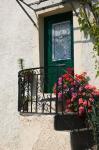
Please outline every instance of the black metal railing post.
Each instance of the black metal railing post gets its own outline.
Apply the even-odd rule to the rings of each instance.
[[[58,99],[58,75],[59,71],[58,73],[59,69],[58,71],[58,66],[56,66],[57,76],[56,74],[57,78],[56,76],[57,81],[56,84],[56,115],[58,112],[58,102],[59,104]]]
[[[38,76],[37,74],[36,83],[36,113],[37,113],[38,101]]]
[[[21,88],[20,85],[20,81],[21,79],[19,73],[18,75],[18,111],[22,110],[21,109],[21,96],[20,98],[21,94],[21,90],[20,92]]]

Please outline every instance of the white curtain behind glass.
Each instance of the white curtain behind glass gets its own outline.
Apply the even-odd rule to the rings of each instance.
[[[56,61],[61,60],[71,59],[71,32],[70,21],[64,21],[64,22],[53,24],[52,25],[52,61]]]

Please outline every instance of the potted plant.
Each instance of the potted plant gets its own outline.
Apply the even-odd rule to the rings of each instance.
[[[90,78],[88,77],[86,72],[83,73],[79,75],[78,74],[74,74],[74,72],[72,68],[67,68],[66,71],[66,73],[59,77],[57,81],[54,85],[53,90],[54,94],[56,94],[57,100],[57,105],[58,103],[57,109],[58,107],[58,112],[60,112],[65,115],[74,115],[76,119],[77,120],[72,123],[74,123],[78,124],[79,121],[77,121],[78,118],[80,118],[80,120],[84,120],[85,122],[86,116],[88,113],[92,113],[92,107],[97,99],[99,98],[99,91],[96,87],[89,84],[89,82]],[[72,122],[72,120],[70,121]]]
[[[57,83],[54,84],[53,90],[54,94],[57,94],[58,100],[59,101],[63,102],[63,107],[64,113],[71,112],[78,113],[80,116],[85,115],[86,111],[86,109],[89,113],[92,112],[92,106],[96,99],[99,98],[99,91],[96,87],[89,84],[89,82],[90,78],[88,77],[86,72],[83,73],[79,75],[74,73],[72,68],[67,68],[66,71],[67,72],[60,77],[59,76]]]

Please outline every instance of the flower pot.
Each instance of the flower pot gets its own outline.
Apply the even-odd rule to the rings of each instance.
[[[94,145],[95,144],[94,139],[93,133],[92,129],[87,129],[87,128],[83,130],[72,131],[70,135],[71,135],[71,144],[72,150],[88,150],[92,149],[92,148]]]
[[[86,128],[85,118],[86,119],[85,117],[79,117],[77,114],[73,113],[66,113],[65,115],[59,114],[55,116],[54,121],[54,126],[55,130],[70,130],[79,129]]]

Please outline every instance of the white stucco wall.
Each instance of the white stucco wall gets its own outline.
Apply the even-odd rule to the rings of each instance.
[[[97,71],[95,69],[95,59],[93,57],[93,45],[89,37],[87,40],[84,36],[83,32],[81,32],[79,26],[77,17],[75,16],[75,12],[74,14],[73,20],[74,28],[74,67],[75,73],[78,73],[87,72],[87,73],[90,78],[90,82],[91,84],[97,86],[95,87],[99,88],[99,76],[97,79],[96,77],[96,73]],[[99,61],[99,57],[98,55],[98,59]]]
[[[27,68],[39,66],[39,37],[38,30],[34,27],[32,23],[24,13],[15,0],[4,0],[0,2],[0,150],[53,150],[53,148],[56,150],[70,150],[70,137],[69,132],[64,132],[54,131],[53,124],[53,117],[49,116],[50,117],[42,116],[30,116],[28,117],[20,116],[17,110],[18,98],[18,72],[19,70],[18,59],[22,57],[25,61],[25,67]],[[75,68],[75,72],[88,71],[89,75],[94,79],[94,72],[93,61],[89,58],[90,52],[85,50],[85,48],[89,49],[88,43],[83,45],[80,41],[80,43],[75,43],[74,54]],[[82,40],[82,36],[75,30],[74,35],[74,40]],[[32,11],[32,17],[34,17],[36,22],[37,20],[35,15]],[[98,85],[98,80],[93,80],[93,83]],[[77,26],[75,20],[74,18],[74,26]],[[56,10],[59,8],[55,8]],[[43,13],[46,11],[42,12]]]
[[[20,136],[19,138],[20,128],[19,115],[17,111],[17,101],[18,97],[17,90],[18,81],[17,74],[19,69],[18,66],[18,58],[22,58],[26,60],[26,66],[31,67],[33,64],[33,49],[35,49],[36,45],[34,44],[33,46],[33,40],[34,42],[35,38],[33,35],[33,26],[26,16],[14,0],[9,0],[11,1],[3,0],[5,1],[0,1],[0,69],[0,80],[1,78],[0,85],[0,92],[1,90],[0,99],[0,146],[0,150],[18,150],[20,146]],[[35,31],[34,32],[36,35]]]

